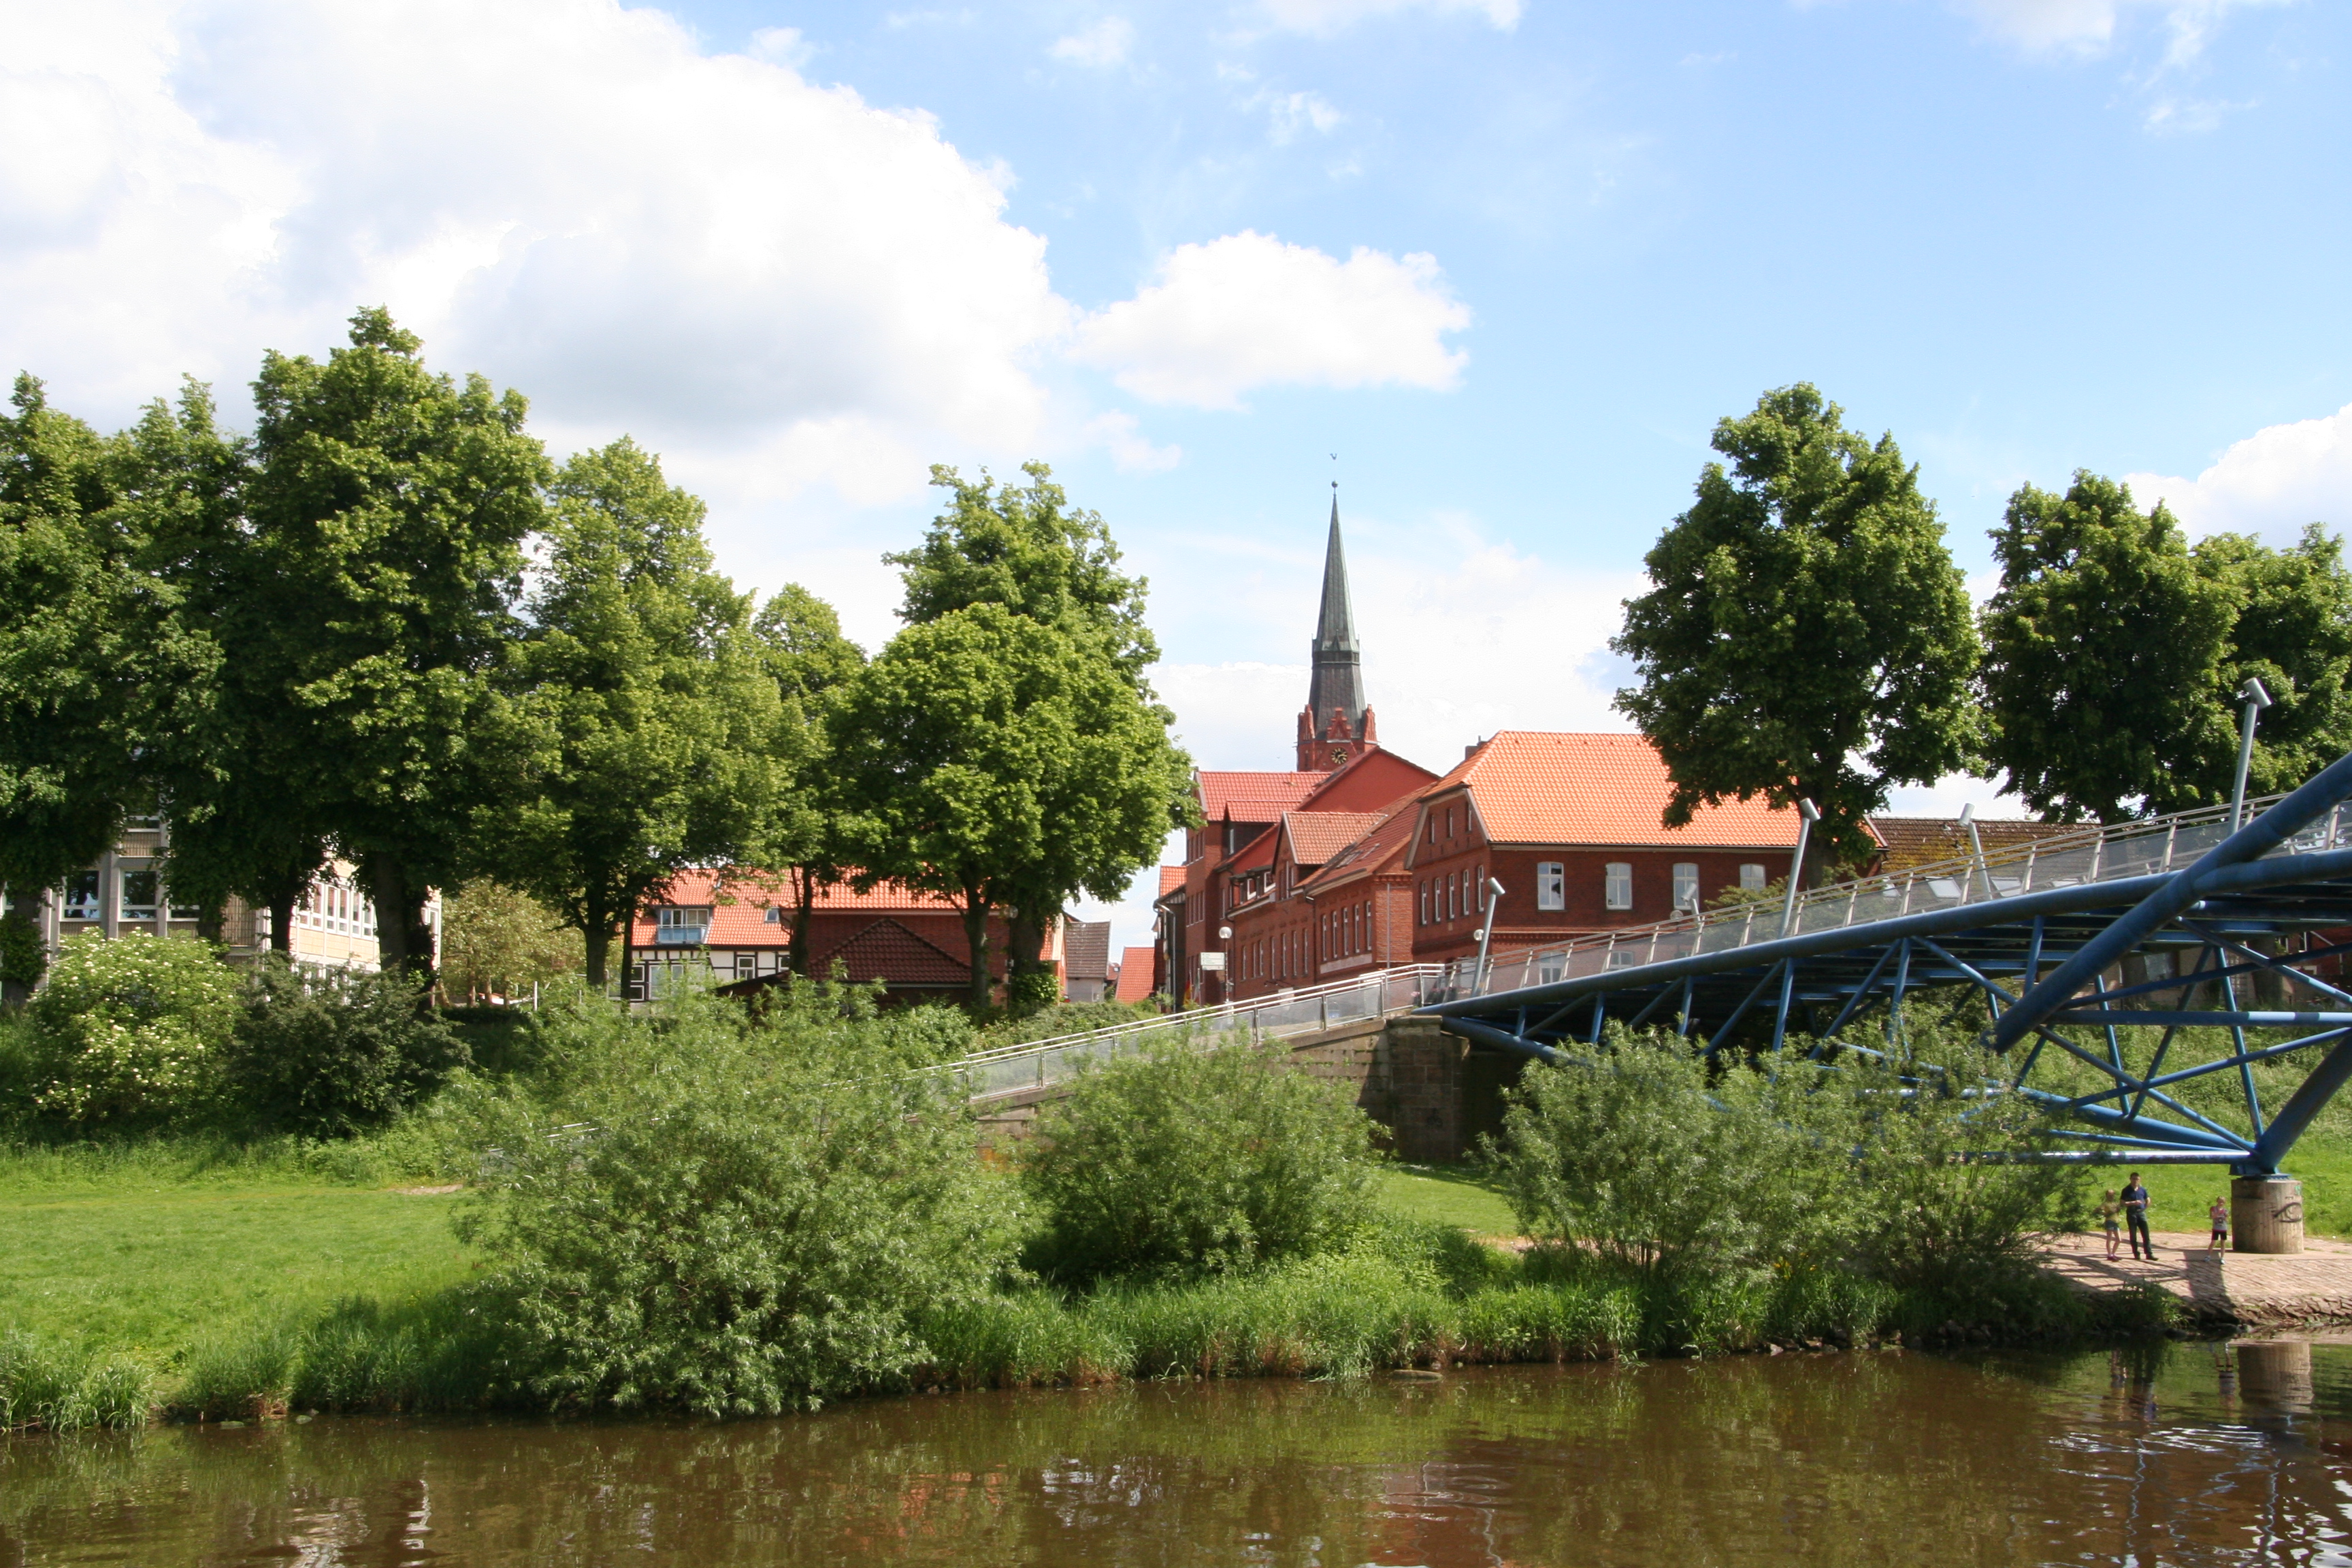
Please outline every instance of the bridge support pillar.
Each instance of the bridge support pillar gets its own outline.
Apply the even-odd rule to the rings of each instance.
[[[2304,1216],[2301,1184],[2297,1180],[2283,1176],[2234,1176],[2230,1186],[2233,1251],[2260,1254],[2294,1254],[2303,1251]]]

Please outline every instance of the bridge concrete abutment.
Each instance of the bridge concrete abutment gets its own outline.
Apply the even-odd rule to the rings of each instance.
[[[1407,1016],[1356,1021],[1286,1040],[1293,1068],[1346,1085],[1357,1104],[1386,1131],[1396,1157],[1414,1164],[1457,1162],[1474,1151],[1480,1135],[1499,1131],[1504,1091],[1517,1083],[1522,1060],[1500,1053],[1473,1049],[1469,1042],[1443,1031],[1436,1018]],[[983,1145],[1003,1151],[1009,1142],[1030,1135],[1041,1106],[1068,1091],[1067,1082],[992,1098],[979,1109]]]

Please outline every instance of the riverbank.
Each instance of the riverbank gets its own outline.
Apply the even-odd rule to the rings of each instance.
[[[2263,1255],[2210,1249],[2207,1233],[2158,1231],[2154,1259],[2107,1258],[2103,1237],[2062,1237],[2046,1249],[2047,1267],[2060,1278],[2088,1292],[2158,1289],[2179,1302],[2187,1325],[2210,1330],[2305,1328],[2352,1322],[2352,1243],[2308,1237],[2302,1254]]]

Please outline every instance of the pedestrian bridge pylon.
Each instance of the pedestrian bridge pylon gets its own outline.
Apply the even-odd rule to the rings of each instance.
[[[1811,889],[1787,913],[1777,904],[1714,912],[1454,966],[1423,985],[1430,1000],[1417,1010],[1477,1044],[1553,1060],[1564,1047],[1598,1041],[1607,1022],[1666,1027],[1720,1047],[1779,1050],[1790,1035],[1880,1050],[1905,1027],[1905,1003],[1925,986],[1967,985],[1986,998],[2007,1089],[2062,1110],[2067,1157],[2227,1164],[2240,1174],[2270,1174],[2352,1072],[2352,755],[2343,758],[2288,795],[2250,804],[2242,826],[2223,808],[2084,829],[1999,857],[1979,856]]]

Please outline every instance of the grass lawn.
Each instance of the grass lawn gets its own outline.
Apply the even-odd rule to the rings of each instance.
[[[163,1364],[209,1333],[363,1293],[385,1300],[450,1283],[467,1273],[469,1261],[448,1228],[453,1195],[421,1196],[338,1183],[286,1163],[213,1158],[165,1142],[131,1152],[0,1153],[0,1322],[40,1335],[137,1348]]]
[[[1486,1182],[1464,1166],[1392,1164],[1382,1167],[1381,1194],[1390,1209],[1411,1219],[1455,1224],[1477,1237],[1511,1237],[1520,1234],[1519,1225],[1504,1198]]]

